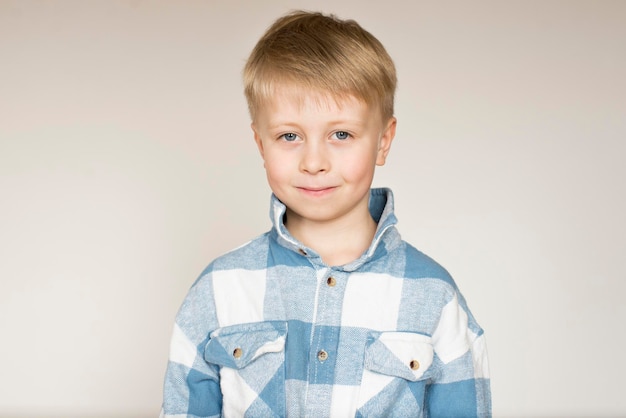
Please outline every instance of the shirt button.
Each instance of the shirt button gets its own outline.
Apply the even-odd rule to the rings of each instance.
[[[336,284],[336,279],[333,277],[329,277],[327,280],[327,285],[331,287],[334,287]]]
[[[414,370],[418,370],[420,366],[419,362],[416,360],[412,360],[409,364],[411,369]]]
[[[318,360],[323,362],[323,361],[327,360],[328,356],[328,353],[323,350],[320,350],[317,354],[317,356]]]
[[[235,350],[234,348],[233,354],[232,354],[234,358],[238,359],[242,356],[243,352],[241,348],[236,348]]]
[[[307,256],[307,252],[303,249],[302,248],[298,248],[300,249],[298,250],[301,255],[306,256]]]

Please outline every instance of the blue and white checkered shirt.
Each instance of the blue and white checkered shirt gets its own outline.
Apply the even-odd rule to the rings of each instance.
[[[396,228],[392,192],[387,189],[372,189],[369,209],[378,226],[371,246],[360,258],[344,266],[328,267],[316,252],[295,240],[281,223],[286,207],[272,196],[271,215],[274,227],[270,231],[211,263],[191,288],[176,318],[164,388],[162,417],[491,417],[490,385],[484,335],[451,277],[441,266],[402,240]]]

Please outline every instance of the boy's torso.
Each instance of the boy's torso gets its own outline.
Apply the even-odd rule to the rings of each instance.
[[[224,415],[277,416],[354,416],[358,413],[369,416],[414,416],[423,406],[425,385],[437,368],[431,338],[436,329],[442,308],[456,297],[454,286],[446,271],[427,257],[402,241],[393,227],[388,231],[374,256],[355,271],[329,267],[314,257],[306,257],[277,243],[275,230],[213,263],[210,277],[219,329],[212,332],[205,356],[208,361],[220,365]],[[249,260],[246,268],[228,268],[243,259]]]
[[[490,400],[488,374],[482,331],[472,316],[451,277],[441,266],[402,240],[396,229],[392,194],[387,189],[372,190],[370,210],[379,227],[369,250],[354,262],[338,267],[328,267],[317,254],[291,237],[282,223],[284,205],[274,199],[271,214],[275,228],[251,242],[217,259],[207,267],[190,291],[177,317],[165,388],[164,417],[172,411],[186,411],[190,415],[267,417],[271,416],[314,417],[331,416],[406,417],[435,416],[489,416]]]

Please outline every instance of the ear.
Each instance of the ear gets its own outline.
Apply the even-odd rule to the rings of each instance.
[[[264,151],[261,137],[258,132],[257,128],[255,126],[253,122],[251,125],[254,135],[254,139],[258,149],[262,158],[264,158]]]
[[[379,141],[377,154],[376,161],[376,165],[380,166],[384,165],[388,154],[393,140],[395,136],[396,130],[397,121],[395,117],[391,117],[388,121]]]

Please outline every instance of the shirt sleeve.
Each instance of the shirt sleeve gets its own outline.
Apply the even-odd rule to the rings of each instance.
[[[438,324],[432,337],[438,371],[427,389],[426,398],[427,417],[491,417],[491,405],[490,382],[487,353],[484,333],[473,317],[460,293],[456,291],[450,301],[443,307]]]
[[[204,348],[207,343],[210,332],[218,327],[214,303],[211,276],[207,274],[199,279],[190,290],[177,315],[170,344],[170,351],[164,384],[163,404],[160,416],[164,418],[171,417],[217,417],[221,416],[222,398],[220,388],[218,367],[205,361],[204,356]]]

